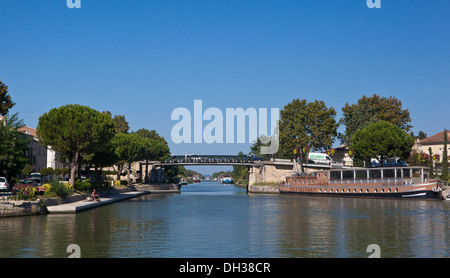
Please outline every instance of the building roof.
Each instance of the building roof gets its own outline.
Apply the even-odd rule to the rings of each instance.
[[[333,149],[336,151],[348,151],[349,149],[347,145],[345,144],[339,146]]]
[[[421,145],[434,144],[443,144],[444,142],[444,131],[441,132],[436,134],[426,138],[427,139],[422,140],[419,142]],[[449,140],[450,137],[450,131],[447,131],[447,136]]]
[[[19,131],[25,134],[33,136],[33,138],[37,138],[37,130],[35,128],[27,127],[29,126],[25,126],[18,128],[18,132]]]

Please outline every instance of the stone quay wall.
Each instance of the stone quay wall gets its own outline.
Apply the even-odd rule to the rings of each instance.
[[[41,204],[41,200],[33,201],[15,201],[9,200],[7,201],[0,201],[0,217],[15,216],[20,216],[37,215],[42,213],[46,213],[46,208]]]

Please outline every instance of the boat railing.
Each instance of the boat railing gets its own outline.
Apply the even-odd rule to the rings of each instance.
[[[330,179],[329,182],[330,186],[332,184],[374,184],[393,185],[397,185],[402,184],[406,185],[414,183],[413,182],[411,178],[389,178],[367,179],[354,179],[351,178],[347,179]]]

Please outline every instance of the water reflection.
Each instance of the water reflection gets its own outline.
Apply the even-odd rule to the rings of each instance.
[[[450,202],[378,199],[326,198],[285,195],[247,195],[242,188],[205,183],[184,187],[181,194],[148,195],[76,214],[5,218],[0,218],[0,234],[5,235],[0,241],[0,257],[66,257],[71,255],[65,251],[69,244],[78,244],[81,248],[81,257],[369,257],[366,249],[369,244],[379,244],[382,257],[446,257],[450,256],[449,221]]]
[[[280,250],[281,254],[290,257],[367,257],[366,249],[369,244],[378,244],[381,248],[382,257],[449,257],[448,226],[448,204],[443,202],[403,200],[324,198],[311,198],[295,196],[289,196],[296,199],[284,202],[282,208],[284,212],[280,218],[280,227],[284,227],[284,235],[285,243]]]

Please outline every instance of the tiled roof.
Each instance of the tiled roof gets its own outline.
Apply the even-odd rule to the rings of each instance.
[[[23,126],[23,127],[18,128],[18,132],[19,131],[26,134],[33,136],[35,138],[37,138],[37,134],[36,132],[37,130],[33,128],[27,126]]]
[[[444,142],[444,131],[441,132],[432,136],[428,137],[425,139],[420,141],[420,144],[424,145],[429,144],[443,144]],[[447,135],[449,141],[450,138],[450,131],[447,131]]]

